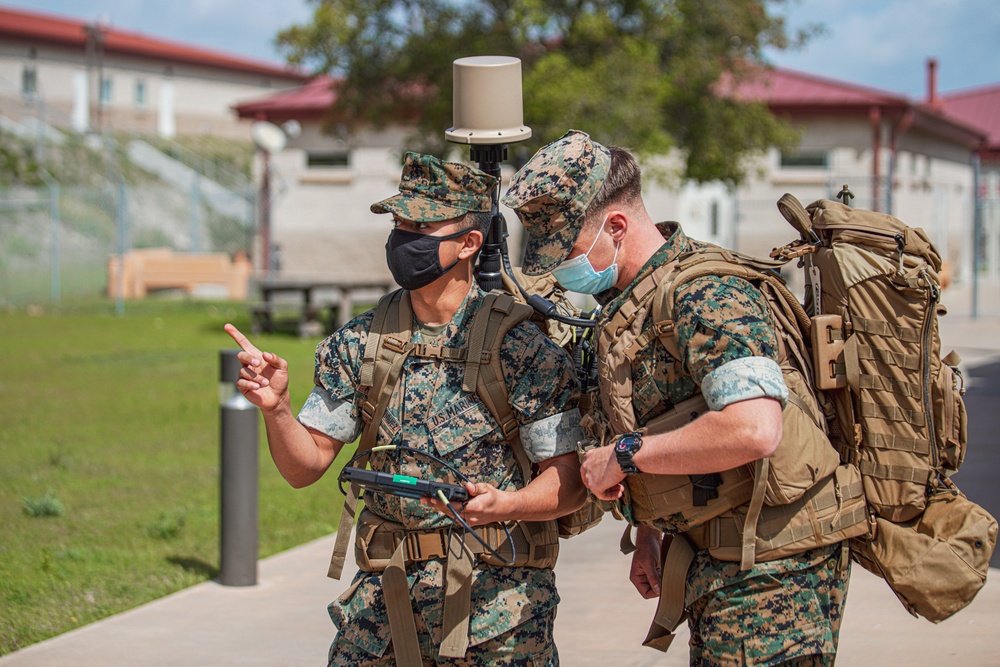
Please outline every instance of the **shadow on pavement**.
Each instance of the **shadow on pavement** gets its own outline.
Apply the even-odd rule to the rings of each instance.
[[[972,500],[982,506],[995,517],[1000,517],[1000,449],[997,445],[1000,433],[1000,361],[968,369],[966,373],[967,390],[964,399],[968,415],[968,440],[966,456],[960,470],[954,477],[956,484]],[[991,561],[991,567],[1000,567],[1000,549],[997,549]]]

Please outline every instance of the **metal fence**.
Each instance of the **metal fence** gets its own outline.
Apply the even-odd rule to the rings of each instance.
[[[74,299],[97,299],[108,294],[108,261],[134,248],[166,247],[178,251],[244,253],[250,254],[255,220],[254,190],[231,193],[242,205],[242,210],[217,206],[212,197],[218,193],[197,182],[185,189],[157,181],[143,183],[109,182],[98,185],[61,185],[53,180],[41,187],[15,186],[0,190],[0,306],[54,303]]]

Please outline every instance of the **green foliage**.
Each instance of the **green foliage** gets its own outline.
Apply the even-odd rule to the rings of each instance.
[[[22,507],[25,514],[30,517],[53,517],[62,516],[65,512],[65,508],[62,502],[56,497],[50,488],[43,496],[37,497],[26,497],[22,498]]]
[[[39,185],[43,183],[37,158],[30,144],[14,135],[4,132],[0,132],[0,186],[7,187],[17,184],[28,185]]]
[[[115,315],[114,301],[74,301],[56,310],[0,310],[0,336],[9,352],[0,381],[0,401],[4,406],[3,427],[0,431],[0,527],[0,655],[158,598],[218,575],[219,531],[219,350],[235,345],[221,328],[227,320],[249,331],[245,304],[150,300],[127,302],[124,316]],[[341,498],[335,482],[336,470],[308,489],[294,490],[280,477],[269,456],[262,423],[259,429],[259,539],[262,558],[335,531]],[[256,344],[289,360],[293,408],[297,411],[312,388],[313,356],[317,340],[275,335],[255,337]],[[56,519],[42,520],[29,516],[21,499],[33,498],[32,506],[55,506],[36,497],[45,489],[53,489],[68,510]]]
[[[382,125],[397,121],[415,125],[420,148],[443,155],[449,150],[442,133],[452,122],[452,62],[458,57],[501,54],[517,56],[522,60],[525,122],[534,129],[528,152],[573,128],[585,130],[604,143],[629,147],[643,155],[658,154],[675,147],[684,157],[683,177],[700,181],[721,180],[736,184],[746,176],[745,160],[767,146],[790,146],[796,137],[763,106],[743,103],[720,94],[720,83],[749,76],[763,64],[764,47],[787,48],[803,43],[816,28],[789,37],[779,10],[784,0],[590,0],[586,2],[559,0],[430,0],[418,3],[401,0],[316,0],[312,22],[283,30],[276,41],[290,62],[343,78],[330,123]]]
[[[142,139],[164,153],[183,163],[219,183],[231,187],[243,186],[252,178],[252,168],[255,149],[251,141],[201,135],[180,135],[170,139],[154,136],[147,136]]]

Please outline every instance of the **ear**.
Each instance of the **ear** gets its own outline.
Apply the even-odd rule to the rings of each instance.
[[[620,243],[627,233],[630,222],[627,214],[623,211],[619,209],[612,209],[607,215],[607,219],[606,228],[612,239],[616,243]]]
[[[480,250],[484,242],[484,236],[479,230],[473,230],[462,237],[463,244],[459,251],[458,256],[460,260],[473,256]]]

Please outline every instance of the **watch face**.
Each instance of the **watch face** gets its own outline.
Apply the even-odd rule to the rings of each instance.
[[[616,444],[616,451],[623,452],[628,452],[638,448],[641,444],[641,439],[633,434],[627,434],[620,437]]]

